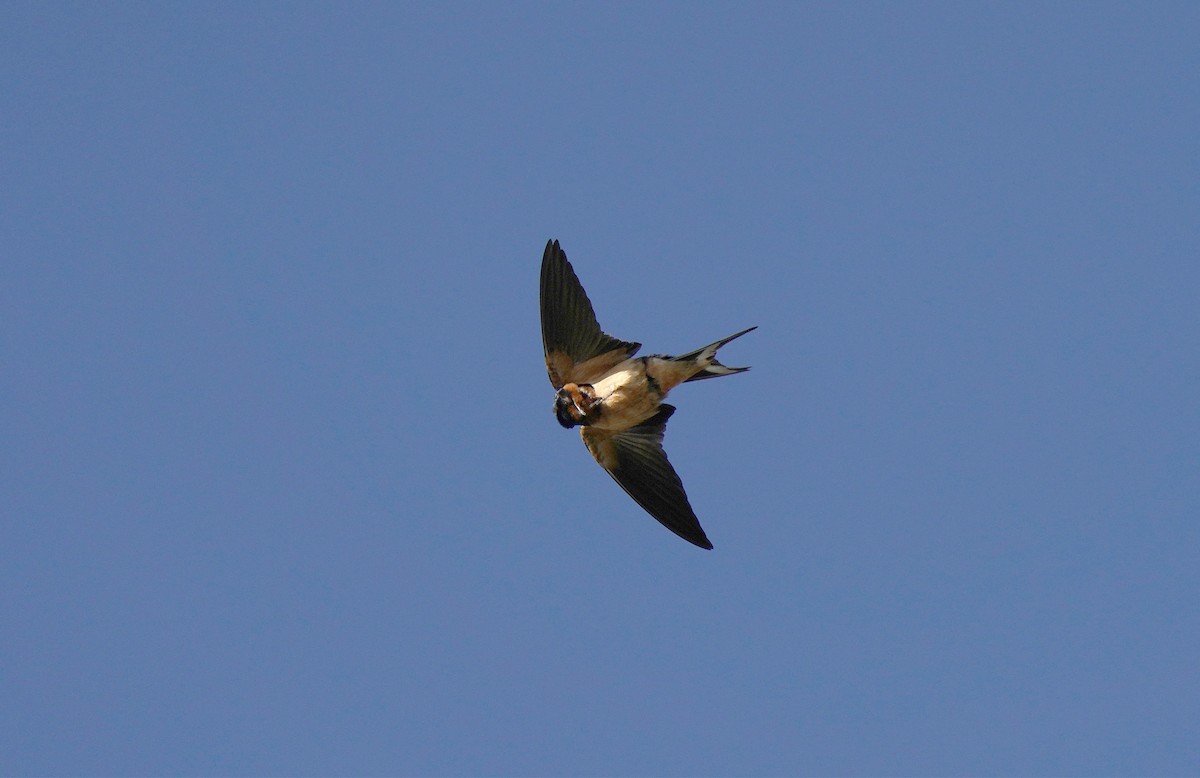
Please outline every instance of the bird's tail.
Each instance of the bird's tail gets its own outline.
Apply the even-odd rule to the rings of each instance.
[[[728,367],[716,360],[715,355],[718,349],[733,340],[758,328],[754,326],[739,332],[687,354],[673,357],[671,361],[691,361],[704,365],[703,369],[685,381],[692,381],[734,374],[747,371],[750,367]]]

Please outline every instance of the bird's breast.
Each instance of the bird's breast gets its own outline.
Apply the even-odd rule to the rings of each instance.
[[[601,429],[619,431],[631,428],[653,416],[662,398],[658,392],[652,390],[645,371],[645,363],[639,359],[630,359],[616,366],[593,385],[596,396],[601,399],[599,416],[590,425]]]

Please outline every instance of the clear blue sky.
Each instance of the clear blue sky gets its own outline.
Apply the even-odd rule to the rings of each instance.
[[[0,773],[11,775],[962,775],[1200,774],[1200,4],[376,4],[7,3],[0,7],[0,517]],[[543,245],[560,238],[610,334],[675,354],[759,324],[722,354],[751,373],[676,389],[667,447],[716,550],[704,552],[671,535],[628,500],[553,417],[538,331],[537,279]]]

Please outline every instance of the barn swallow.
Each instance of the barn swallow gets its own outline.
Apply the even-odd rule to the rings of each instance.
[[[666,456],[662,443],[667,422],[676,409],[663,401],[670,390],[682,383],[745,372],[749,367],[727,367],[714,357],[719,347],[757,328],[752,327],[681,356],[652,355],[634,358],[642,344],[620,340],[601,331],[593,307],[557,239],[546,244],[540,275],[540,309],[544,350],[549,379],[556,392],[554,413],[564,429],[580,425],[583,442],[600,466],[652,517],[687,541],[707,550],[713,548],[691,507],[681,481]]]

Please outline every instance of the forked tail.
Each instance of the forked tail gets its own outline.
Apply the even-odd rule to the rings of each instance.
[[[729,367],[722,364],[714,357],[718,349],[733,340],[758,328],[754,326],[739,332],[687,354],[673,357],[671,361],[692,361],[706,365],[703,369],[685,381],[693,381],[734,374],[747,371],[750,367]]]

